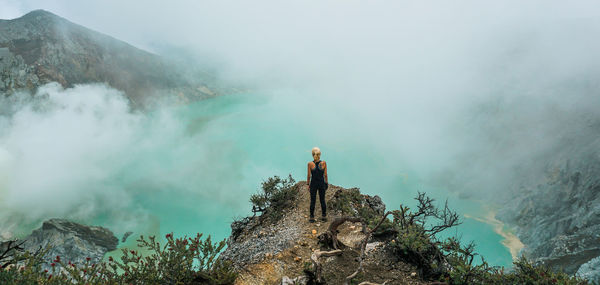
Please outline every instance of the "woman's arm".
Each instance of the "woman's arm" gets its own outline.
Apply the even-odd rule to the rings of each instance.
[[[309,161],[308,166],[307,182],[307,188],[310,184],[311,172],[311,166]]]
[[[325,161],[323,161],[324,167],[325,167],[324,170],[324,177],[325,183],[328,183],[327,167],[327,165]]]

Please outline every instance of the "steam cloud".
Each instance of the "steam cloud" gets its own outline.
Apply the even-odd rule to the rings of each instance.
[[[414,173],[425,183],[484,197],[498,194],[519,181],[534,177],[542,170],[546,155],[565,150],[565,144],[584,145],[592,143],[598,128],[600,102],[598,77],[600,70],[599,12],[594,1],[505,1],[498,3],[467,1],[432,3],[401,1],[311,1],[293,2],[271,1],[180,1],[167,5],[161,2],[73,1],[23,1],[4,11],[21,11],[43,8],[81,24],[166,56],[185,53],[188,61],[219,70],[221,78],[251,86],[266,104],[256,112],[274,113],[300,135],[309,137],[306,147],[328,145],[351,160],[357,153],[343,149],[364,151],[378,172],[371,174],[391,181],[406,172]],[[161,147],[178,146],[164,160],[182,159],[189,162],[188,153],[197,153],[193,165],[224,159],[233,148],[223,149],[213,157],[202,143],[206,135],[190,134],[168,110],[155,120],[129,111],[117,91],[96,85],[65,90],[49,85],[40,92],[49,96],[47,104],[25,104],[0,122],[2,141],[0,152],[1,187],[20,190],[4,196],[2,203],[15,211],[22,207],[37,206],[40,214],[47,211],[62,215],[74,208],[85,216],[103,201],[127,207],[135,193],[124,191],[114,196],[105,194],[103,187],[122,187],[112,183],[119,172],[132,166],[137,159]],[[159,163],[143,168],[158,173],[148,185],[176,185],[188,193],[193,186],[181,186],[193,167]],[[398,195],[390,189],[369,190],[369,179],[364,177],[362,188],[389,196]],[[218,185],[207,174],[188,185]],[[84,201],[71,193],[83,189],[96,199]],[[263,166],[257,179],[270,175],[273,168]],[[57,205],[48,210],[41,205],[50,200]],[[53,185],[39,185],[38,175]],[[209,135],[221,127],[207,125]],[[60,169],[77,169],[77,173],[63,173]],[[229,204],[236,199],[220,197]],[[249,173],[235,173],[239,177],[248,177]],[[175,168],[166,175],[162,172],[170,167]],[[302,175],[304,170],[287,170]],[[234,170],[231,164],[222,169]],[[345,183],[358,182],[348,178]]]
[[[65,217],[80,221],[95,222],[101,217],[118,232],[140,228],[140,224],[147,224],[153,214],[148,207],[158,203],[153,199],[165,198],[182,208],[186,209],[188,214],[201,216],[203,210],[214,210],[209,203],[203,206],[202,201],[209,195],[213,204],[234,206],[245,201],[236,201],[232,192],[214,190],[229,188],[228,182],[220,182],[218,186],[210,179],[228,163],[215,167],[206,164],[222,151],[207,142],[188,130],[186,122],[182,122],[174,110],[167,107],[149,114],[141,114],[131,110],[126,99],[121,92],[104,85],[81,85],[66,90],[55,83],[42,86],[35,95],[19,94],[1,98],[0,136],[0,204],[3,210],[0,219],[5,236],[28,231],[27,225],[51,217]],[[186,208],[189,199],[198,201],[198,209]],[[142,227],[141,230],[157,230]],[[230,174],[235,178],[235,171]]]

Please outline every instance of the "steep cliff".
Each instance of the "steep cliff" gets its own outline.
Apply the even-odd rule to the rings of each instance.
[[[545,164],[544,180],[536,185],[523,184],[498,216],[502,220],[516,226],[518,236],[526,246],[522,253],[537,261],[548,265],[557,270],[563,270],[571,275],[577,273],[583,277],[593,280],[600,281],[600,266],[595,266],[600,258],[600,139],[596,138],[588,140],[578,140],[569,146],[561,148],[552,155],[553,159]]]

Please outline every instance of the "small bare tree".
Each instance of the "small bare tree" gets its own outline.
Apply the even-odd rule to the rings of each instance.
[[[436,240],[435,235],[447,229],[461,224],[458,213],[449,209],[447,199],[441,210],[433,204],[435,200],[425,195],[426,194],[418,191],[416,211],[412,212],[407,206],[400,205],[400,209],[393,213],[394,219],[393,224],[398,227],[399,232],[405,238],[397,240],[397,246],[403,249],[406,258],[417,265],[420,270],[422,275],[428,275],[444,269],[443,266],[448,263],[446,258],[446,254],[440,249],[441,242]]]
[[[10,265],[16,263],[15,256],[16,253],[24,251],[23,245],[25,242],[23,241],[11,240],[0,243],[0,268],[5,268]]]
[[[24,260],[27,259],[27,256],[32,257],[35,259],[38,259],[45,255],[49,250],[48,246],[45,250],[40,246],[36,251],[32,252],[26,252],[23,246],[25,243],[25,241],[13,240],[8,240],[10,241],[0,242],[0,269],[6,268],[12,266],[10,265],[15,265]]]

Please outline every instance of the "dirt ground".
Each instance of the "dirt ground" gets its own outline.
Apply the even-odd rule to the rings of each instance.
[[[329,223],[337,217],[340,213],[328,212],[328,222],[309,223],[308,219],[310,195],[305,182],[299,182],[294,186],[299,192],[294,205],[278,224],[293,225],[302,231],[296,242],[277,254],[273,255],[266,253],[264,259],[260,263],[249,265],[241,272],[235,284],[239,285],[272,284],[280,284],[283,276],[293,278],[303,275],[304,268],[311,268],[310,255],[319,248],[317,236],[327,230]],[[413,266],[402,262],[396,262],[394,257],[388,251],[383,249],[382,244],[372,243],[364,265],[365,271],[353,279],[353,285],[365,281],[390,284],[428,284],[415,275],[417,271]],[[354,272],[358,266],[358,257],[360,252],[358,249],[346,248],[341,255],[337,256],[322,258],[323,268],[323,276],[328,284],[343,284],[346,277]],[[350,245],[359,241],[364,236],[360,232],[360,224],[345,223],[340,227],[339,239],[346,244]],[[330,201],[337,190],[346,189],[331,184],[326,193],[326,202]],[[320,215],[320,205],[316,202],[315,217]]]

